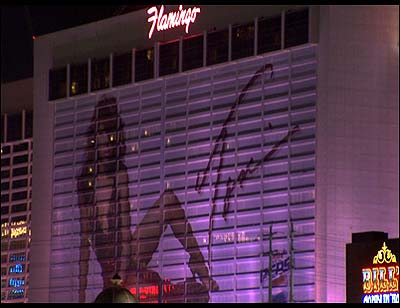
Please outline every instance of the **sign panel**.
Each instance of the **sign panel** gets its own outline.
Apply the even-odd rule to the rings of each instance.
[[[162,5],[159,10],[156,5],[148,9],[147,12],[150,16],[147,20],[151,25],[148,35],[149,39],[152,37],[154,30],[158,31],[162,31],[182,26],[185,26],[185,32],[189,34],[189,28],[190,24],[195,22],[197,16],[201,11],[200,7],[196,7],[185,9],[184,10],[183,5],[179,5],[178,11],[164,12],[164,5]]]

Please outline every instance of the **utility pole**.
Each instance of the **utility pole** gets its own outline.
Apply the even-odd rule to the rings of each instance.
[[[272,301],[272,252],[272,235],[273,237],[272,230],[272,225],[271,223],[269,230],[269,270],[268,275],[269,275],[268,294],[268,302],[271,303]]]
[[[292,303],[293,301],[293,285],[294,287],[293,280],[294,259],[293,236],[294,230],[293,225],[293,221],[292,223],[291,218],[289,218],[289,235],[290,255],[289,274],[289,302]]]

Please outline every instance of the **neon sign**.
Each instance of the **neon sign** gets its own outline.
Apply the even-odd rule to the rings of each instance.
[[[11,224],[7,223],[9,222],[4,223],[1,225],[2,231],[2,238],[7,237],[10,233],[10,229],[11,231],[11,238],[15,238],[28,233],[28,231],[27,226],[20,226],[27,223],[25,222],[27,221],[22,220],[15,222],[11,222]]]
[[[9,268],[9,273],[22,273],[24,272],[24,268],[22,264],[16,264],[16,265]]]
[[[374,266],[370,267],[362,268],[363,288],[363,292],[364,294],[362,298],[363,303],[399,303],[399,290],[398,286],[399,274],[399,266],[397,263],[396,256],[389,250],[384,241],[382,248],[373,259]]]
[[[24,262],[26,260],[25,255],[25,253],[21,254],[14,254],[10,256],[10,258],[9,262]]]
[[[171,12],[164,14],[164,6],[163,4],[158,12],[156,5],[148,9],[147,12],[150,16],[147,21],[152,24],[148,36],[150,40],[154,31],[154,30],[161,31],[173,28],[180,26],[185,26],[185,32],[188,33],[190,23],[195,23],[197,13],[200,13],[200,8],[196,7],[191,8],[187,9],[183,9],[183,5],[179,5],[179,11]]]
[[[146,302],[158,303],[159,294],[160,294],[158,285],[149,285],[147,286],[139,287],[139,291],[137,293],[137,288],[134,287],[130,288],[130,292],[135,296],[138,296],[140,301],[146,300]],[[168,281],[167,281],[162,285],[163,293],[164,295],[168,295],[170,293],[174,290],[175,286]]]
[[[20,287],[25,285],[25,280],[22,278],[10,278],[9,281],[9,287]]]

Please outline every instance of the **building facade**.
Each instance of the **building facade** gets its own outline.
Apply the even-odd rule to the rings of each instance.
[[[33,153],[32,132],[33,117],[32,106],[32,78],[2,85],[1,146],[1,275],[1,303],[10,303],[27,302],[27,293],[29,282],[29,252],[31,235],[30,220],[32,200],[32,157]],[[17,103],[20,90],[26,90],[24,97]]]
[[[345,245],[353,233],[377,228],[398,237],[398,152],[396,144],[398,97],[398,7],[288,6],[202,6],[158,6],[40,37],[35,42],[34,96],[35,132],[42,137],[35,142],[34,175],[46,170],[46,177],[34,183],[33,204],[41,204],[40,211],[32,212],[32,231],[30,301],[73,302],[93,301],[115,273],[119,273],[128,288],[143,302],[324,302],[345,301]],[[382,42],[371,47],[365,32],[374,33],[369,27],[374,27]],[[370,133],[367,124],[387,134]],[[367,219],[372,212],[383,217],[379,220]],[[375,79],[362,78],[366,74]]]

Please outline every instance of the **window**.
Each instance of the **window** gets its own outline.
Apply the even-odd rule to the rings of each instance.
[[[203,66],[203,39],[204,41],[203,35],[185,39],[184,38],[182,49],[183,56],[182,63],[182,70],[185,71],[192,69],[198,68]]]
[[[10,174],[10,171],[8,170],[3,170],[5,171],[1,171],[1,178],[3,179],[4,178],[8,178]]]
[[[17,176],[26,175],[28,172],[28,168],[26,167],[23,167],[19,168],[13,169],[13,177]]]
[[[11,222],[18,222],[22,221],[26,222],[27,220],[27,216],[23,215],[25,216],[19,216],[11,217]]]
[[[4,203],[9,201],[9,195],[7,194],[3,195],[1,195],[1,203]]]
[[[24,163],[28,162],[28,155],[24,155],[20,156],[15,156],[13,159],[13,164],[17,164]]]
[[[9,207],[7,206],[3,206],[5,207],[1,207],[1,215],[7,215],[9,212]]]
[[[179,72],[179,41],[175,41],[175,42],[168,43],[161,45],[160,46],[159,69],[159,76],[162,76]]]
[[[11,241],[10,244],[10,250],[23,249],[26,247],[26,240],[19,240],[17,241]],[[10,270],[12,269],[10,266]]]
[[[254,55],[254,23],[253,22],[243,25],[237,25],[232,27],[232,60],[250,56]]]
[[[23,179],[21,180],[13,181],[12,186],[13,189],[20,188],[28,186],[27,185],[28,180],[27,179]]]
[[[10,162],[10,158],[3,158],[5,159],[1,159],[1,167],[4,167],[9,166]]]
[[[3,146],[1,149],[1,154],[9,154],[10,152],[10,146]]]
[[[132,80],[132,54],[130,51],[129,53],[118,55],[114,55],[113,60],[113,86],[117,86],[130,83]]]
[[[14,113],[16,114],[12,114],[8,115],[7,120],[7,142],[13,141],[17,140],[22,139],[22,113]]]
[[[2,182],[1,185],[1,191],[5,191],[9,189],[9,182]]]
[[[135,81],[140,81],[153,78],[154,76],[154,49],[152,48],[148,48],[150,49],[139,50],[135,52]]]
[[[67,70],[65,66],[64,68],[54,69],[49,71],[49,100],[53,100],[66,97],[67,77]]]
[[[24,204],[20,204],[14,205],[12,207],[11,213],[14,213],[23,212],[27,210],[27,205],[25,202]]]
[[[12,194],[12,201],[20,200],[28,198],[27,197],[27,192],[25,191],[21,191],[23,192],[17,192]]]
[[[228,28],[224,30],[211,32],[207,33],[207,60],[206,58],[207,65],[211,65],[220,63],[228,61],[228,55],[229,33]]]
[[[17,152],[24,151],[28,150],[28,143],[23,143],[15,145],[13,147],[13,152]]]
[[[91,91],[94,91],[107,88],[109,87],[110,75],[110,62],[109,58],[106,58],[101,60],[97,60],[93,59],[91,63]]]
[[[88,89],[88,64],[86,63],[82,63],[84,64],[79,64],[71,65],[70,70],[70,94],[71,96],[78,95],[83,93],[87,93]]]
[[[31,111],[26,111],[25,116],[25,138],[32,138],[33,134],[33,112]]]
[[[308,42],[308,9],[309,8],[295,11],[287,11],[285,14],[285,48],[288,48],[294,46],[303,44]]]
[[[257,53],[260,54],[272,51],[281,49],[281,15],[272,17],[264,18],[258,20],[258,49]]]

